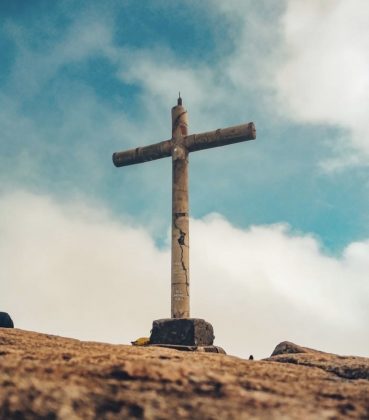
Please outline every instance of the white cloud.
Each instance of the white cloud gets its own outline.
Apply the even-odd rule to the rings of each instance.
[[[38,196],[23,191],[10,194],[3,194],[0,199],[0,273],[1,283],[0,309],[10,311],[17,327],[79,338],[126,343],[138,336],[149,334],[152,320],[168,316],[170,309],[169,298],[170,294],[169,251],[158,249],[146,231],[139,227],[133,227],[126,221],[115,220],[106,210],[81,202],[59,203],[46,196]],[[244,356],[253,353],[256,357],[267,356],[278,342],[287,339],[305,345],[339,353],[367,354],[369,341],[367,337],[368,297],[369,241],[349,244],[341,258],[329,257],[322,252],[316,239],[310,236],[291,232],[287,225],[255,226],[248,230],[238,229],[219,216],[212,215],[202,220],[191,220],[191,274],[192,316],[205,318],[214,325],[217,344],[225,347],[228,352]]]
[[[290,0],[272,3],[232,0],[227,2],[212,0],[213,11],[229,21],[233,32],[233,47],[228,54],[219,64],[231,82],[243,94],[235,98],[247,97],[247,93],[257,89],[262,95],[257,99],[265,103],[265,111],[270,115],[270,119],[282,117],[300,123],[332,126],[342,130],[335,139],[329,138],[314,139],[317,143],[329,142],[333,155],[328,158],[322,157],[321,167],[327,171],[333,171],[363,164],[367,165],[369,152],[369,131],[367,122],[369,118],[369,25],[369,3],[364,0],[347,1],[343,0],[319,1]]]
[[[21,192],[2,197],[0,208],[1,240],[0,249],[2,289],[1,306],[11,312],[16,323],[20,327],[79,337],[118,341],[127,341],[136,334],[143,334],[147,328],[147,319],[157,315],[164,316],[166,307],[160,308],[160,304],[166,297],[162,276],[168,278],[167,256],[156,249],[152,240],[145,231],[114,221],[102,210],[94,210],[82,203],[59,205],[47,197]]]
[[[284,61],[276,70],[275,82],[280,106],[286,114],[299,122],[325,124],[341,127],[345,132],[337,142],[341,141],[341,164],[349,158],[348,164],[353,164],[355,160],[351,153],[347,156],[347,142],[355,149],[366,154],[366,162],[369,152],[369,131],[368,127],[369,113],[369,3],[364,0],[356,0],[348,2],[343,0],[332,0],[324,2],[317,0],[307,2],[302,0],[287,1],[287,8],[282,20]]]

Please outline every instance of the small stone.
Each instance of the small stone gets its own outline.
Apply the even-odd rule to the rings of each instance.
[[[14,324],[9,314],[5,312],[0,312],[0,327],[3,328],[14,328]]]

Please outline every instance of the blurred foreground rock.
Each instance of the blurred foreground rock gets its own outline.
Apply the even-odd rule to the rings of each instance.
[[[12,329],[0,329],[0,419],[113,419],[132,418],[155,419],[246,419],[250,418],[270,419],[314,419],[369,418],[369,359],[356,357],[344,357],[311,350],[286,342],[280,344],[275,356],[262,361],[246,360],[220,354],[183,352],[162,348],[147,348],[86,342]]]

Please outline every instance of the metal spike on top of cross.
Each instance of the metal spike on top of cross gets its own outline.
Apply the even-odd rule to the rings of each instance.
[[[121,152],[113,153],[113,164],[118,167],[130,165],[172,156],[172,233],[171,256],[171,318],[190,318],[189,285],[189,236],[188,179],[188,158],[190,152],[256,139],[256,131],[254,123],[250,123],[198,134],[188,135],[188,113],[182,105],[182,99],[179,92],[177,105],[172,108],[172,138],[158,143]]]

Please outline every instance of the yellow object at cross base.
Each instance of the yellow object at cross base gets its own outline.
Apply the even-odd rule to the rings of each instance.
[[[150,338],[148,337],[141,337],[137,339],[136,340],[131,342],[132,345],[137,346],[146,346],[150,344]]]

